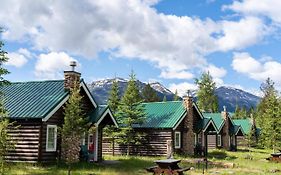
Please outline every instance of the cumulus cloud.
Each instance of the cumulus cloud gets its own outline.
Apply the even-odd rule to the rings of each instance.
[[[281,24],[281,13],[280,9],[281,5],[281,1],[279,0],[261,0],[263,1],[257,0],[244,0],[240,1],[236,0],[230,5],[227,5],[223,6],[223,9],[229,9],[245,15],[265,16],[269,18],[275,22]]]
[[[62,78],[61,75],[62,75],[61,72],[69,69],[69,65],[70,61],[76,61],[76,60],[65,53],[63,52],[51,52],[47,54],[40,54],[36,63],[35,68],[35,76],[36,76],[41,79],[51,79]]]
[[[28,61],[28,59],[32,58],[32,55],[29,50],[28,50],[24,48],[21,48],[15,52],[11,52],[7,55],[9,59],[7,63],[6,64],[6,65],[13,66],[18,68],[24,66]]]
[[[249,53],[241,52],[243,53],[235,53],[233,57],[232,65],[233,69],[240,73],[242,73],[253,79],[260,81],[266,80],[269,76],[277,85],[281,85],[281,76],[280,78],[281,63],[272,60],[268,61],[262,62],[257,59],[252,57]]]
[[[162,71],[160,75],[161,78],[170,79],[190,79],[194,78],[194,75],[192,73],[185,71]]]
[[[217,42],[219,49],[223,51],[227,51],[235,49],[241,49],[247,47],[256,43],[260,41],[264,38],[264,36],[270,32],[270,28],[266,26],[262,20],[256,17],[248,17],[244,18],[239,21],[222,21],[221,23],[222,27],[221,28],[223,35],[223,36],[218,39]]]
[[[265,28],[262,23],[262,21],[255,18],[246,18],[236,21],[214,21],[210,19],[203,20],[195,17],[184,16],[166,15],[162,13],[158,13],[153,6],[159,2],[158,0],[120,0],[110,1],[98,0],[92,1],[86,0],[82,0],[78,3],[74,0],[64,0],[58,1],[48,0],[44,1],[28,0],[25,1],[15,0],[1,2],[0,24],[6,29],[2,36],[8,40],[19,40],[23,42],[31,42],[35,49],[54,52],[65,52],[72,55],[78,55],[87,58],[96,58],[99,52],[108,52],[111,56],[134,59],[135,58],[151,62],[160,69],[178,73],[185,78],[191,76],[184,72],[194,67],[207,66],[207,62],[205,56],[216,51],[225,51],[233,49],[241,49],[262,40]]]
[[[188,90],[189,90],[193,91],[198,89],[196,85],[193,83],[184,82],[182,83],[177,84],[173,83],[169,85],[169,89],[173,92],[175,92],[177,90],[179,96],[183,96],[186,95]]]

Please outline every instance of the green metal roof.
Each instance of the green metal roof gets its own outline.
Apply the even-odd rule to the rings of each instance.
[[[65,91],[64,86],[64,80],[54,80],[52,81],[45,81],[23,82],[13,83],[7,86],[1,87],[0,89],[4,94],[4,105],[8,112],[10,118],[43,118],[53,109],[68,95],[68,91]]]
[[[106,105],[100,105],[88,114],[90,118],[90,122],[95,123],[97,123],[104,113],[109,107]]]
[[[199,119],[198,125],[197,123],[195,130],[196,128],[196,132],[200,132],[198,131],[205,129],[210,121],[212,119],[210,118],[204,118],[200,120]]]
[[[233,119],[234,124],[240,126],[241,126],[241,127],[245,134],[249,134],[252,127],[252,125],[249,119]]]
[[[142,104],[144,108],[146,116],[146,118],[145,122],[141,125],[138,125],[134,127],[137,128],[174,128],[186,113],[186,110],[181,101],[169,101],[165,102],[161,102],[143,103]]]
[[[208,118],[212,119],[217,129],[220,130],[223,125],[224,121],[224,120],[221,115],[221,113],[202,113],[205,118]]]

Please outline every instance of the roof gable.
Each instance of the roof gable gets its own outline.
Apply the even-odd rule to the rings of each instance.
[[[64,80],[52,80],[50,81],[40,81],[26,82],[12,83],[9,85],[0,88],[0,89],[4,94],[4,105],[8,112],[9,117],[17,119],[26,118],[43,118],[49,114],[56,106],[68,96],[69,92],[64,89]]]
[[[0,91],[4,92],[4,104],[10,118],[17,119],[38,118],[46,121],[68,100],[69,96],[69,91],[64,89],[64,80],[51,80],[47,81],[42,81],[20,82],[12,83],[6,86],[0,87]],[[98,106],[82,78],[80,85],[80,89],[81,88],[85,91],[87,96],[93,105],[94,109]]]
[[[225,122],[221,115],[221,113],[203,113],[204,118],[207,118],[212,119],[216,127],[218,132],[220,132],[220,131],[223,126]]]
[[[233,119],[233,123],[236,125],[241,126],[241,128],[244,134],[249,134],[252,127],[252,125],[249,119]]]
[[[186,110],[181,101],[169,101],[165,102],[160,102],[142,103],[146,115],[146,119],[145,122],[141,125],[136,125],[135,128],[174,128],[177,124],[181,122],[182,120],[186,115]]]

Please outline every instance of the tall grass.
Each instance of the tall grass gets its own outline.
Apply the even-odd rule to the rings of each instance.
[[[204,169],[205,174],[220,174],[251,175],[268,175],[273,173],[276,174],[281,174],[281,164],[269,162],[265,159],[270,156],[270,150],[255,149],[251,149],[250,156],[253,159],[249,159],[249,151],[241,150],[237,152],[231,152],[220,150],[214,150],[210,151],[209,155],[208,160],[212,162],[229,163],[233,163],[235,168],[224,168],[223,166],[213,165],[208,166],[207,173]],[[134,175],[139,175],[148,174],[145,169],[147,167],[153,166],[155,160],[160,159],[164,159],[164,157],[145,157],[123,156],[105,156],[104,159],[107,160],[111,160],[103,163],[80,163],[74,164],[72,168],[73,170],[72,174],[75,175]],[[9,171],[5,174],[26,175],[62,175],[67,174],[67,166],[64,164],[42,165],[38,164],[32,164],[16,163],[10,165]],[[175,158],[182,160],[180,164],[181,167],[188,167],[192,166],[197,169],[189,171],[185,174],[202,174],[203,165],[199,166],[195,163],[194,158],[190,157],[184,157],[176,154]],[[188,163],[193,161],[194,163]]]

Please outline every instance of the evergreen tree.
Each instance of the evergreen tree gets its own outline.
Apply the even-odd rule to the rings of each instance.
[[[218,112],[218,99],[216,95],[215,94],[216,85],[212,77],[208,71],[207,73],[203,73],[199,79],[195,79],[195,83],[198,87],[199,88],[197,93],[198,101],[198,105],[201,110],[207,112]]]
[[[177,90],[176,89],[173,99],[173,101],[179,101],[179,98]]]
[[[62,158],[65,160],[68,165],[68,174],[70,174],[71,168],[71,164],[76,162],[79,161],[80,143],[81,138],[83,134],[87,131],[87,128],[89,128],[88,119],[85,115],[82,108],[82,97],[80,94],[80,89],[77,81],[77,84],[70,91],[70,95],[69,99],[64,108],[64,123],[61,130],[62,138]]]
[[[117,114],[115,113],[117,112],[120,100],[119,95],[119,91],[118,82],[116,80],[116,78],[113,82],[110,93],[109,92],[108,105],[113,113],[113,114]]]
[[[151,87],[149,83],[147,84],[146,84],[142,92],[142,96],[143,96],[145,102],[155,102],[159,101],[159,97],[157,95],[156,91]]]
[[[8,128],[10,128],[14,127],[13,123],[10,123],[9,121],[7,112],[4,106],[5,94],[2,93],[4,92],[0,92],[0,174],[5,174],[5,170],[6,166],[5,156],[8,152],[9,150],[14,149],[15,144],[12,140],[12,139],[8,134]],[[8,81],[3,77],[9,73],[9,71],[5,68],[3,67],[6,62],[8,61],[7,52],[3,50],[4,43],[0,40],[0,87],[2,87],[9,84],[9,81]],[[0,35],[1,33],[1,27],[0,29]]]
[[[120,103],[119,92],[118,81],[117,83],[116,78],[113,82],[111,90],[109,94],[108,105],[114,116],[115,116],[118,110],[118,107]],[[110,139],[110,142],[112,150],[112,154],[114,157],[115,151],[114,153],[115,145],[115,140],[118,135],[116,126],[109,125],[104,128],[104,135]]]
[[[164,95],[163,100],[163,102],[166,102],[167,100],[166,95]]]
[[[130,153],[130,146],[133,145],[139,144],[141,139],[142,134],[133,129],[134,124],[135,125],[140,125],[144,122],[145,118],[145,115],[144,110],[141,104],[142,100],[140,96],[138,86],[137,88],[135,74],[132,72],[130,76],[130,81],[129,79],[128,85],[123,97],[122,97],[118,112],[118,120],[122,125],[121,130],[119,134],[118,141],[119,143],[127,145],[127,155],[131,154]]]
[[[276,147],[281,147],[281,134],[280,136],[281,130],[281,117],[280,112],[281,114],[281,109],[280,100],[277,95],[277,91],[275,90],[274,83],[272,80],[268,79],[261,85],[261,89],[263,93],[263,96],[259,105],[258,106],[258,114],[257,123],[258,125],[261,129],[261,135],[259,139],[260,144],[268,148],[272,148],[274,151]]]
[[[234,114],[233,119],[239,119],[241,115],[240,112],[241,114],[240,110],[241,111],[239,106],[237,104],[235,110]]]

